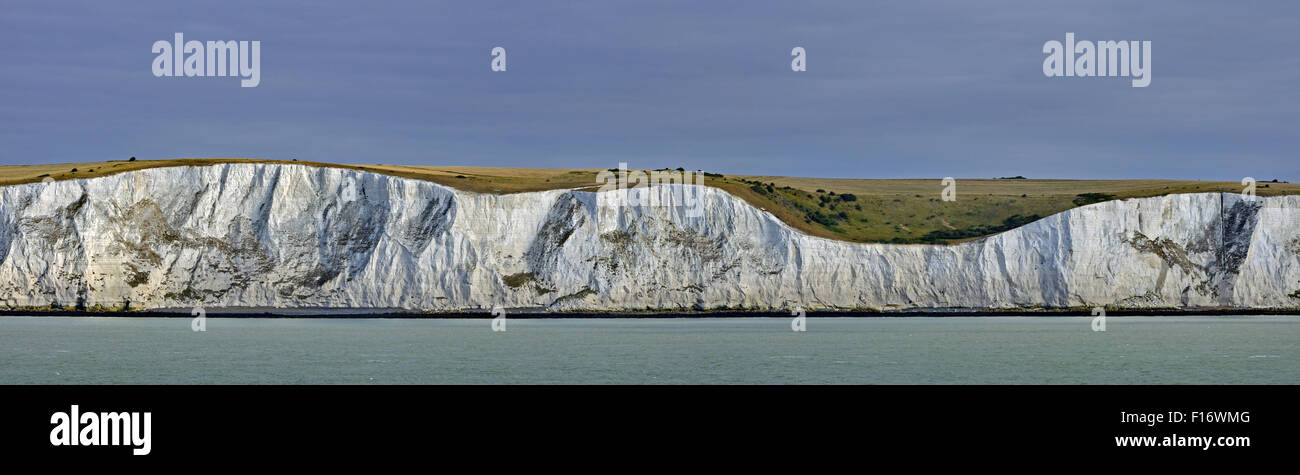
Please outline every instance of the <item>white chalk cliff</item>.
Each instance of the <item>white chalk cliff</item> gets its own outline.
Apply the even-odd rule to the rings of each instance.
[[[1300,195],[1244,200],[1237,194],[1188,194],[1105,202],[1070,210],[986,239],[950,246],[857,244],[808,236],[721,190],[705,188],[701,216],[690,217],[683,206],[612,206],[592,192],[562,190],[504,195],[470,193],[423,181],[341,169],[289,165],[229,164],[212,166],[158,168],[88,179],[0,187],[0,308],[47,307],[159,308],[212,307],[359,308],[443,311],[524,308],[560,310],[808,309],[1023,308],[1045,307],[1176,308],[1219,307],[1300,308]]]

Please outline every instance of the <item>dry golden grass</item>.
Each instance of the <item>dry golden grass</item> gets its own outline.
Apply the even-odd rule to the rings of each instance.
[[[0,186],[38,182],[47,177],[57,180],[90,178],[143,169],[178,166],[205,166],[224,163],[273,163],[350,169],[429,181],[470,191],[490,193],[512,193],[588,186],[595,182],[595,177],[599,170],[591,169],[544,169],[452,166],[443,167],[372,164],[341,164],[307,161],[277,160],[234,158],[196,158],[190,159],[138,160],[134,161],[122,160],[45,165],[0,166]]]
[[[596,176],[600,169],[556,169],[451,166],[438,167],[430,166],[378,165],[346,165],[350,168],[403,177],[430,181],[463,190],[486,193],[513,193],[588,187],[596,183]]]
[[[1241,192],[1241,183],[1225,182],[1161,180],[1079,180],[957,179],[957,202],[942,202],[940,179],[844,179],[759,176],[706,177],[703,183],[726,191],[770,213],[795,228],[812,235],[856,242],[890,242],[894,243],[957,242],[999,232],[1006,227],[1074,208],[1080,194],[1097,193],[1107,195],[1106,200],[1183,193],[1212,192]],[[94,162],[47,165],[0,166],[0,186],[43,181],[47,177],[57,180],[88,178],[150,168],[177,166],[204,166],[222,163],[274,163],[351,169],[429,181],[454,188],[481,193],[513,193],[560,189],[596,189],[598,169],[556,169],[453,166],[419,166],[376,164],[339,164],[319,162],[229,158],[205,158]],[[1300,184],[1258,183],[1258,195],[1300,194]],[[936,237],[935,232],[974,234],[960,237]]]

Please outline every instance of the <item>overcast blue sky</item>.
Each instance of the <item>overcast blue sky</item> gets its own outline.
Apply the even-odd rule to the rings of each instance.
[[[932,177],[1143,178],[1300,180],[1300,2],[1078,1],[610,2],[204,2],[0,1],[0,164],[91,161],[129,157],[267,157],[339,162],[551,167],[684,167],[731,173],[837,177]],[[1042,72],[1044,41],[1063,40],[1067,31],[1085,40],[1152,40],[1152,82],[1148,88],[1132,88],[1127,78],[1046,78]],[[238,78],[157,78],[151,72],[153,42],[171,39],[175,31],[195,40],[261,40],[261,86],[241,89]],[[489,70],[493,46],[507,47],[508,71]],[[790,71],[792,47],[807,48],[808,71]]]

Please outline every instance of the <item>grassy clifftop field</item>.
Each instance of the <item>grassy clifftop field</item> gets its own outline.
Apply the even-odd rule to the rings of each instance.
[[[1240,182],[1156,180],[1041,180],[1017,178],[999,179],[957,179],[955,201],[943,201],[941,179],[840,179],[710,174],[704,180],[705,185],[717,187],[769,212],[790,225],[812,235],[855,242],[910,243],[953,243],[995,234],[1074,207],[1107,200],[1202,192],[1242,192]],[[38,182],[48,178],[55,180],[88,178],[148,168],[176,166],[202,166],[223,163],[276,163],[353,169],[434,182],[462,190],[487,193],[512,193],[560,189],[596,189],[598,169],[566,169],[340,164],[303,161],[211,158],[207,159],[128,160],[66,164],[0,166],[0,186]],[[1300,194],[1300,184],[1270,182],[1271,177],[1258,177],[1257,195]]]

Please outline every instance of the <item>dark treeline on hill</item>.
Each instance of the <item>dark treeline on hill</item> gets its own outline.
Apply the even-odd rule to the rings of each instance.
[[[931,231],[919,239],[923,242],[935,244],[951,240],[967,239],[995,234],[1019,227],[1042,218],[1037,214],[1026,216],[1016,215],[1006,218],[1001,225],[979,225],[961,229]]]
[[[1084,193],[1076,195],[1075,199],[1071,201],[1077,206],[1081,206],[1112,200],[1116,198],[1116,196],[1112,194],[1100,193]]]

